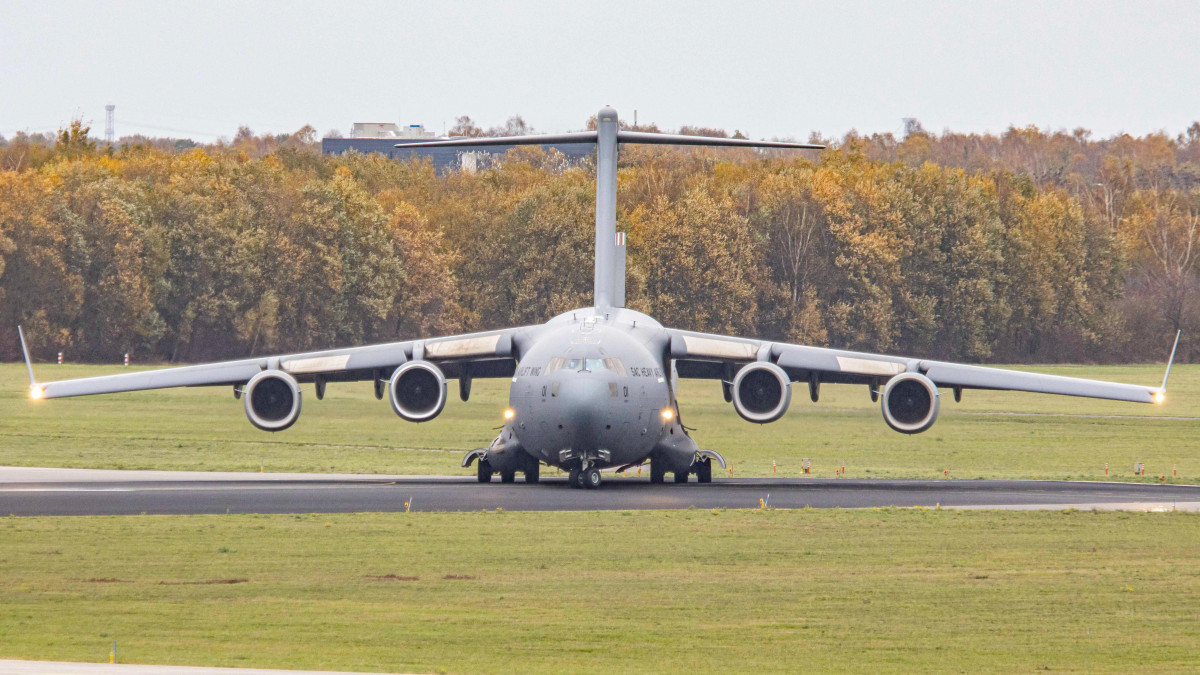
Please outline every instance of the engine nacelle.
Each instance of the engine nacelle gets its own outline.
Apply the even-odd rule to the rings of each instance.
[[[439,415],[444,407],[447,396],[447,384],[443,373],[435,364],[425,361],[410,361],[397,368],[391,377],[389,389],[389,396],[394,412],[405,420],[413,422],[429,421]]]
[[[244,388],[243,397],[246,414],[250,422],[259,429],[274,432],[286,429],[296,422],[301,411],[301,394],[297,381],[290,375],[280,370],[265,370],[252,377]]]
[[[919,373],[910,372],[898,375],[889,380],[882,393],[881,406],[884,418],[891,428],[901,433],[912,434],[920,433],[930,428],[936,420],[939,410],[939,394],[936,385],[927,377]]]
[[[770,362],[754,362],[740,369],[734,378],[731,389],[734,408],[743,419],[756,423],[768,423],[779,419],[786,411],[789,405],[791,393],[789,375],[779,366]]]

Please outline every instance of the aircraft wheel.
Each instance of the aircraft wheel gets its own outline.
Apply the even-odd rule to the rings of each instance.
[[[698,464],[696,472],[697,476],[697,481],[700,483],[711,483],[712,477],[712,466],[711,459],[706,458]]]
[[[538,483],[540,479],[540,464],[535,461],[526,468],[524,472],[526,483]]]
[[[490,483],[493,474],[490,463],[486,460],[481,459],[477,463],[477,480],[481,483]]]
[[[590,489],[595,489],[601,486],[602,480],[600,470],[594,467],[591,467],[582,472],[582,483],[585,488]]]
[[[581,488],[582,486],[581,476],[582,472],[580,468],[573,468],[569,470],[568,481],[569,486],[573,488]]]
[[[665,472],[661,463],[652,459],[650,465],[650,482],[653,484],[661,484],[664,482]]]
[[[501,479],[502,483],[511,483],[515,482],[515,478],[516,470],[506,470],[501,472]]]
[[[689,475],[687,471],[674,471],[674,483],[687,483],[688,481]]]

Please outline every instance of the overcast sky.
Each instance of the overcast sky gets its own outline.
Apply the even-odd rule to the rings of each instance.
[[[807,137],[810,131],[839,136],[848,130],[900,132],[903,117],[917,117],[930,131],[1000,131],[1013,124],[1057,129],[1085,126],[1100,136],[1163,130],[1175,135],[1200,116],[1200,2],[649,2],[254,2],[76,2],[4,0],[0,3],[0,133],[53,130],[77,115],[92,123],[97,136],[103,133],[105,103],[116,104],[117,136],[135,133],[212,140],[245,124],[257,131],[290,132],[306,124],[347,133],[353,121],[421,123],[438,132],[465,113],[486,127],[519,113],[540,132],[578,129],[603,104],[666,129],[691,124],[743,130],[752,137]]]

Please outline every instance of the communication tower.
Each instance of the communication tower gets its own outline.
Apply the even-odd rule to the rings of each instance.
[[[115,109],[115,105],[111,104],[105,105],[106,114],[105,141],[110,144],[113,143],[115,138],[114,113]]]

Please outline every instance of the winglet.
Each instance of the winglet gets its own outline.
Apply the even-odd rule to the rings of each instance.
[[[1170,370],[1173,363],[1181,333],[1181,330],[1178,330],[1174,343],[1160,390],[1162,392],[1166,391]]]
[[[38,385],[34,376],[30,356],[23,333],[23,328],[18,325],[18,330],[23,353],[29,376],[30,382],[30,393],[33,398],[40,398],[44,392],[43,388]]]
[[[25,362],[28,371],[31,387],[37,384],[33,372],[29,353],[23,333],[23,328],[18,325],[18,331]]]

